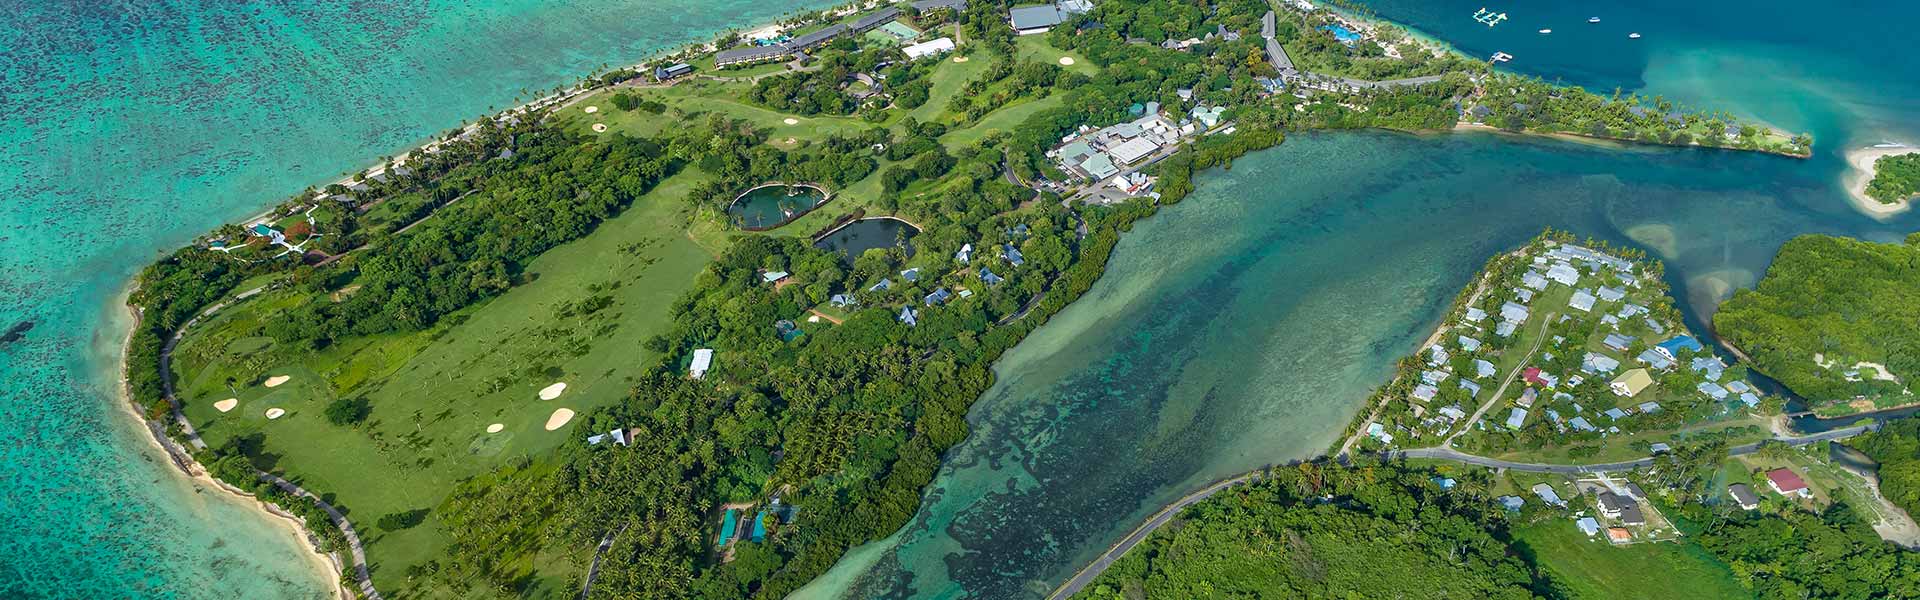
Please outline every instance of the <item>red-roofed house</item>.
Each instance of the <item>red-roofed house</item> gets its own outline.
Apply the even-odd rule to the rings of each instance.
[[[1789,469],[1781,468],[1768,471],[1765,474],[1773,490],[1783,495],[1796,495],[1804,498],[1813,496],[1811,491],[1801,477]]]
[[[1547,381],[1541,377],[1542,370],[1537,367],[1528,367],[1523,372],[1523,377],[1527,382],[1544,387],[1552,387]]]

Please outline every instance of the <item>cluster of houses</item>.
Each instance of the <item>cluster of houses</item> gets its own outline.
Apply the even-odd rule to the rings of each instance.
[[[992,288],[1005,282],[1005,278],[992,270],[997,267],[1008,273],[1023,266],[1025,262],[1024,256],[1012,240],[997,247],[1000,261],[982,260],[972,243],[965,244],[953,257],[957,264],[974,267],[982,284]],[[921,298],[919,311],[911,302],[902,306],[896,320],[910,326],[916,326],[922,310],[939,307],[957,298],[962,299],[973,296],[974,292],[963,287],[949,288],[942,285]],[[859,305],[859,299],[852,293],[838,293],[829,298],[829,304],[841,308],[850,308]],[[920,266],[898,271],[899,280],[908,284],[916,283],[922,278]],[[1024,224],[1019,224],[1005,230],[1010,240],[1025,239],[1031,230]],[[893,278],[885,278],[866,289],[873,294],[891,290],[894,285]]]
[[[1813,494],[1811,489],[1801,476],[1787,468],[1778,468],[1764,472],[1769,486],[1775,493],[1787,498],[1811,498]],[[1759,505],[1760,499],[1746,483],[1736,483],[1728,486],[1728,494],[1742,510],[1755,510]]]
[[[1603,477],[1596,480],[1582,480],[1576,487],[1576,491],[1584,490],[1592,496],[1595,511],[1591,516],[1583,510],[1571,514],[1575,527],[1588,537],[1598,537],[1604,533],[1608,541],[1615,544],[1632,543],[1636,538],[1635,530],[1648,526],[1647,508],[1642,505],[1649,498],[1639,484]],[[1538,483],[1529,490],[1543,503],[1553,508],[1568,508],[1569,504],[1550,483]],[[1517,496],[1501,496],[1495,500],[1511,511],[1519,511],[1525,500]]]

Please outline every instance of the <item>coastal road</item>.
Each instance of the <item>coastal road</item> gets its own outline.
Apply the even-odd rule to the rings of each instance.
[[[1116,560],[1121,557],[1188,506],[1208,498],[1220,491],[1251,480],[1255,475],[1251,473],[1215,483],[1181,498],[1162,509],[1086,567],[1081,570],[1049,596],[1049,600],[1057,600],[1071,597],[1095,579]]]
[[[1161,510],[1060,586],[1047,599],[1060,600],[1073,596],[1094,580],[1116,561],[1187,507],[1230,487],[1253,479],[1255,473],[1250,473],[1216,483],[1179,499]],[[1653,457],[1627,461],[1572,465],[1514,462],[1468,454],[1444,447],[1433,447],[1388,452],[1383,455],[1388,459],[1413,458],[1447,460],[1485,467],[1527,472],[1537,472],[1573,475],[1631,470],[1653,465]],[[1878,422],[1805,436],[1777,436],[1769,440],[1796,446],[1846,439],[1880,428]],[[1757,442],[1729,448],[1728,455],[1735,456],[1756,452],[1764,442]]]

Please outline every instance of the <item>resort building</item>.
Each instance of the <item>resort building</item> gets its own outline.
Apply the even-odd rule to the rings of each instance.
[[[677,63],[662,67],[656,67],[654,71],[654,77],[656,81],[664,81],[689,74],[693,71],[693,67],[686,63]]]
[[[1787,496],[1798,496],[1804,498],[1812,498],[1812,492],[1805,482],[1797,473],[1785,468],[1780,468],[1765,472],[1770,487],[1777,493]]]
[[[715,66],[720,67],[726,67],[761,63],[782,60],[792,54],[792,50],[784,45],[754,46],[722,50],[715,54]]]
[[[908,59],[915,60],[926,57],[938,55],[953,51],[956,47],[952,39],[948,37],[942,37],[936,39],[908,46],[902,49]]]
[[[1091,3],[1087,0],[1064,0],[1058,3],[1032,6],[1015,7],[1009,10],[1009,23],[1019,36],[1043,33],[1077,15],[1092,11]]]
[[[911,3],[911,5],[917,12],[924,14],[938,10],[952,10],[957,13],[965,11],[968,5],[966,0],[919,0]]]

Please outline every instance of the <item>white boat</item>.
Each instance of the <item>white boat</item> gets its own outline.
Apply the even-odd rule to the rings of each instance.
[[[1491,56],[1491,60],[1495,62],[1506,62],[1512,59],[1513,56],[1504,52],[1497,52]]]
[[[1540,29],[1537,33],[1544,34],[1548,34],[1552,33],[1552,29]]]
[[[1596,16],[1594,17],[1590,17],[1587,22],[1591,24],[1596,24],[1601,22],[1601,19]]]
[[[1642,37],[1640,33],[1634,32],[1636,33],[1630,33],[1628,37],[1631,39],[1638,39]]]

